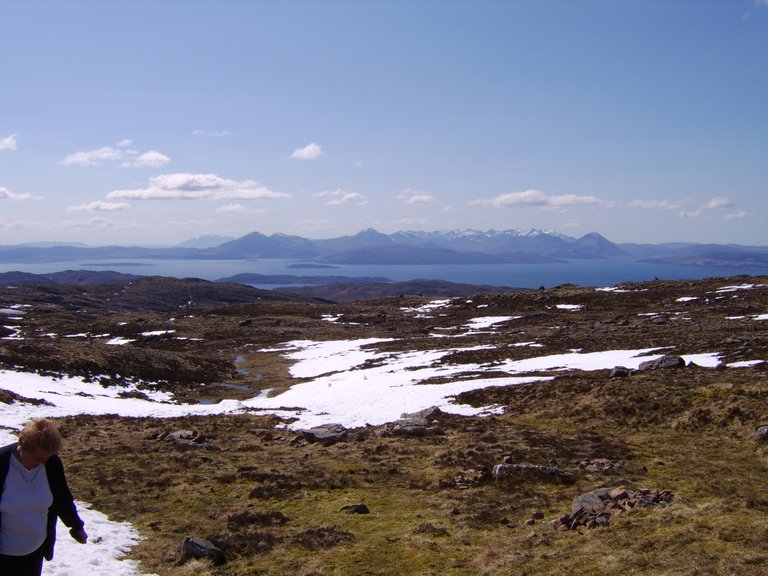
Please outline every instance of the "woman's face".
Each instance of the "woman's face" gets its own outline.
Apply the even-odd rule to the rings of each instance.
[[[22,463],[26,468],[31,469],[39,465],[44,464],[47,462],[51,455],[50,453],[43,449],[29,450],[22,450],[21,457],[20,459]]]

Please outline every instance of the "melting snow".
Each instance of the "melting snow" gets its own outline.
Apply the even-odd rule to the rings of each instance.
[[[729,316],[725,318],[728,320],[736,320],[749,319],[761,321],[764,320],[768,320],[768,314],[757,314],[759,315],[743,316]]]
[[[594,289],[597,291],[607,292],[620,293],[626,293],[633,292],[633,290],[622,289],[614,286],[615,287],[599,287]]]
[[[154,330],[156,331],[151,331],[141,332],[140,335],[145,337],[158,336],[169,334],[171,334],[175,332],[175,330]]]
[[[427,314],[435,310],[446,307],[450,305],[451,301],[450,299],[442,299],[440,300],[435,300],[421,306],[417,307],[402,307],[401,311],[410,313],[413,312],[417,313],[417,318],[421,315]]]
[[[739,361],[726,364],[727,367],[732,368],[738,368],[751,367],[759,365],[766,362],[763,360],[751,360],[747,361]]]
[[[89,503],[77,502],[78,510],[89,535],[89,542],[84,546],[72,540],[67,529],[60,521],[57,526],[56,554],[51,562],[44,562],[43,576],[77,576],[85,574],[108,574],[112,576],[134,576],[139,574],[137,561],[123,559],[130,549],[140,541],[140,537],[134,528],[127,522],[110,521],[108,517],[101,513],[91,509]]]
[[[135,339],[130,339],[122,337],[116,337],[111,339],[106,342],[107,345],[124,345],[129,343],[135,341]]]
[[[470,320],[466,326],[472,330],[478,330],[493,327],[493,326],[504,322],[521,318],[521,316],[487,316],[485,317],[481,317]]]
[[[552,371],[608,369],[618,365],[636,369],[641,362],[658,358],[664,349],[654,348],[583,353],[577,350],[562,354],[478,364],[451,364],[447,358],[455,352],[487,349],[491,346],[418,351],[387,351],[385,345],[393,339],[370,338],[364,339],[319,342],[310,340],[294,341],[262,352],[280,352],[293,362],[289,372],[294,378],[306,380],[273,397],[262,394],[245,401],[226,400],[216,404],[185,405],[173,403],[170,394],[143,390],[145,398],[123,397],[120,392],[137,390],[137,386],[109,387],[71,377],[57,378],[0,369],[0,387],[23,397],[46,400],[42,405],[20,401],[0,405],[0,444],[13,440],[12,432],[33,417],[59,417],[78,414],[116,414],[128,417],[175,417],[190,414],[217,414],[257,410],[298,419],[289,426],[298,429],[335,421],[347,427],[383,424],[397,419],[405,412],[414,412],[434,404],[447,412],[469,415],[497,413],[500,408],[493,406],[478,408],[455,403],[455,396],[463,392],[484,387],[517,385],[553,379]],[[55,562],[46,563],[44,574],[51,576],[98,573],[120,576],[135,576],[139,574],[136,563],[121,559],[139,538],[130,524],[112,522],[101,514],[80,503],[92,542],[84,546],[76,544],[65,534],[60,538]],[[720,362],[718,353],[683,355],[685,361],[708,367],[717,366]],[[513,316],[489,316],[475,319],[467,325],[472,328],[485,328],[517,318]],[[733,368],[747,368],[763,361],[730,363]],[[449,300],[432,302],[429,309],[442,308]],[[507,372],[505,377],[485,378],[482,374]],[[108,343],[125,345],[130,339],[114,338]],[[511,346],[540,346],[534,342],[521,342]]]

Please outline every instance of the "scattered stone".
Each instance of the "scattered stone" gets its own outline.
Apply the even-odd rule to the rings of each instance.
[[[317,442],[327,446],[347,439],[349,431],[340,424],[333,424],[325,424],[311,429],[301,430],[301,434],[304,439],[311,443]]]
[[[631,373],[630,369],[623,366],[615,366],[611,371],[609,375],[610,378],[615,378],[628,377]]]
[[[685,367],[685,362],[682,357],[673,355],[665,355],[656,359],[643,362],[638,366],[638,371],[643,371],[657,369],[668,369]]]
[[[163,433],[157,436],[157,439],[167,442],[171,442],[177,446],[189,448],[208,448],[205,443],[207,439],[204,435],[192,430],[178,430],[178,431]]]
[[[414,413],[402,413],[401,418],[389,424],[389,431],[394,435],[414,437],[420,437],[436,435],[440,433],[439,427],[435,426],[434,418],[443,413],[439,408],[434,406]]]
[[[768,425],[760,425],[752,435],[752,439],[762,443],[768,443]]]
[[[189,440],[194,441],[194,440],[202,438],[197,432],[190,430],[177,430],[179,431],[170,432],[163,435],[160,439],[169,442],[174,442],[180,440]],[[200,442],[204,441],[204,437],[201,441]]]
[[[624,488],[620,487],[611,491],[609,495],[612,500],[620,500],[629,498],[629,492]]]
[[[479,469],[466,469],[468,470],[463,470],[457,473],[453,480],[456,487],[462,489],[466,489],[478,486],[488,480],[488,474],[487,470]]]
[[[350,514],[369,514],[370,512],[369,508],[365,504],[361,503],[356,503],[358,504],[353,504],[342,506],[339,511],[342,512],[346,512]]]
[[[185,536],[182,545],[181,551],[182,561],[185,561],[191,558],[198,559],[208,559],[212,561],[214,565],[221,565],[227,562],[224,553],[210,542],[204,539],[192,536]]]
[[[118,392],[118,397],[123,398],[130,398],[142,400],[150,400],[149,396],[145,393],[138,390],[132,390],[130,391],[122,391]]]

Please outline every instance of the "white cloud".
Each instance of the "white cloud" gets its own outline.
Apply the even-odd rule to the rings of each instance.
[[[16,138],[17,134],[12,134],[4,138],[0,139],[0,150],[17,150],[17,140]]]
[[[559,208],[581,205],[586,205],[605,204],[598,198],[590,195],[584,196],[580,196],[572,194],[565,194],[567,195],[553,196],[548,197],[546,201],[547,206]]]
[[[360,206],[366,205],[367,203],[365,196],[359,193],[347,191],[341,189],[337,189],[333,191],[326,191],[315,194],[316,197],[325,197],[330,198],[325,204],[333,206],[352,202]]]
[[[132,199],[153,200],[157,199],[222,200],[256,200],[289,197],[289,194],[272,191],[252,180],[238,181],[222,178],[214,174],[173,173],[155,176],[149,179],[149,185],[145,188],[126,190],[115,190],[107,195],[107,199]]]
[[[610,205],[593,196],[581,196],[570,194],[555,196],[550,196],[540,191],[533,189],[519,192],[507,193],[491,198],[473,200],[469,204],[485,205],[499,208],[509,206],[535,206],[545,208],[554,208],[561,209],[573,206],[595,204]]]
[[[221,138],[228,136],[232,133],[227,130],[209,130],[199,129],[193,131],[193,135],[202,137]]]
[[[67,155],[61,164],[66,165],[88,166],[101,164],[108,161],[117,161],[123,159],[124,155],[123,151],[108,146],[90,151],[82,151]]]
[[[160,167],[170,162],[170,158],[167,156],[155,150],[151,150],[140,154],[130,165],[137,167]]]
[[[315,143],[310,143],[302,148],[298,148],[292,153],[291,158],[303,160],[310,160],[319,157],[322,153],[321,147]]]
[[[25,200],[32,199],[32,196],[29,194],[21,194],[15,193],[4,187],[0,187],[0,199],[21,200]]]
[[[93,166],[113,162],[118,162],[125,167],[159,167],[172,161],[169,157],[155,150],[143,152],[131,149],[132,141],[127,139],[117,143],[117,147],[105,146],[94,150],[77,152],[66,156],[60,163],[67,166]]]
[[[675,202],[671,202],[667,200],[634,200],[629,203],[630,207],[648,210],[666,211],[677,210],[681,209],[681,204]]]
[[[118,203],[99,201],[95,201],[93,202],[69,207],[67,210],[72,212],[83,211],[91,212],[124,210],[130,208],[130,204],[124,202]]]
[[[744,211],[734,213],[728,214],[724,216],[724,219],[727,220],[731,221],[740,220],[746,217],[748,212]]]
[[[225,213],[241,213],[249,211],[246,207],[238,203],[230,204],[217,208],[214,212]]]
[[[715,209],[729,207],[733,205],[727,197],[714,197],[704,206],[708,209]]]
[[[757,6],[764,6],[768,7],[768,0],[754,0],[754,5]]]
[[[497,207],[527,205],[542,206],[546,204],[547,195],[542,192],[532,189],[520,192],[506,193],[492,198],[472,200],[471,204],[487,205]]]
[[[419,204],[432,203],[438,200],[431,193],[424,191],[409,189],[404,189],[397,197],[408,204]]]
[[[728,208],[733,206],[733,203],[726,197],[714,197],[706,203],[702,205],[697,209],[692,211],[681,211],[680,216],[682,218],[696,218],[702,216],[709,210],[715,210],[723,208]]]

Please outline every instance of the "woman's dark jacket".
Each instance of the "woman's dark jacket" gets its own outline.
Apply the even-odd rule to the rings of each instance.
[[[45,467],[49,485],[54,500],[48,511],[47,524],[47,536],[43,546],[43,551],[45,559],[50,561],[53,557],[53,551],[55,543],[57,518],[61,518],[64,524],[71,529],[70,532],[81,529],[84,525],[77,512],[72,495],[67,484],[61,459],[57,455],[53,455],[47,460]],[[2,495],[2,491],[8,471],[12,454],[18,443],[14,443],[0,448],[0,499]],[[2,518],[0,514],[0,527],[2,522]]]

